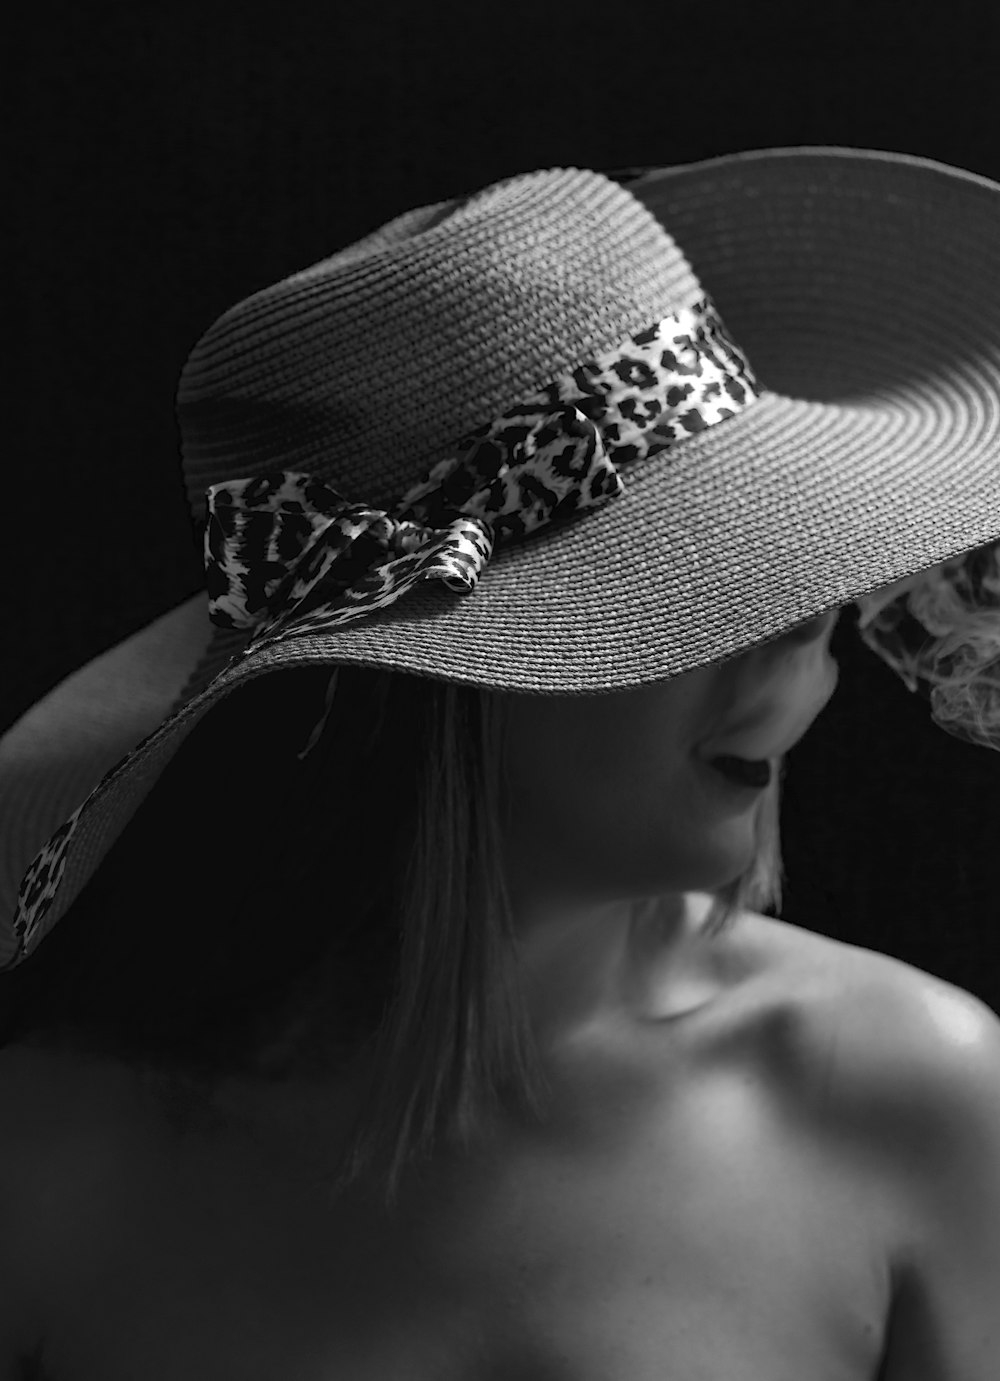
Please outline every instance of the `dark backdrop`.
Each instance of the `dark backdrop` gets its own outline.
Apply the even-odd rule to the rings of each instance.
[[[746,147],[824,142],[921,153],[1000,179],[996,4],[928,10],[901,5],[594,3],[418,3],[143,4],[30,8],[11,31],[7,162],[13,235],[6,289],[18,350],[7,402],[4,647],[0,730],[69,672],[191,594],[203,582],[180,480],[172,398],[185,355],[213,318],[239,298],[326,255],[409,207],[442,199],[533,167],[568,163],[605,169],[698,159]],[[1000,1011],[1000,906],[995,883],[1000,821],[1000,755],[957,743],[931,724],[924,703],[856,643],[846,615],[834,641],[843,672],[837,697],[790,760],[785,811],[788,921],[893,954],[971,990]]]

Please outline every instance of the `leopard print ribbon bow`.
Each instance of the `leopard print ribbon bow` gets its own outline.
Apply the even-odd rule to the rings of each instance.
[[[394,602],[419,579],[436,578],[455,591],[473,591],[497,541],[522,536],[556,519],[607,503],[625,490],[617,468],[659,455],[686,438],[735,416],[759,397],[760,389],[746,356],[729,335],[710,297],[701,293],[694,301],[566,372],[462,440],[453,455],[441,460],[388,511],[349,501],[318,477],[302,472],[277,470],[208,487],[204,554],[210,618],[218,627],[252,630],[251,638],[230,665],[263,643],[330,628]],[[22,879],[13,926],[18,956],[30,950],[44,932],[43,920],[53,901],[71,841],[92,798],[145,747],[146,739],[118,762],[36,856]],[[332,703],[338,674],[333,665],[323,715],[300,758],[316,747]]]
[[[508,420],[500,431],[486,426],[460,443],[461,454],[439,462],[388,511],[349,501],[316,476],[294,471],[277,471],[211,486],[207,492],[209,516],[204,541],[210,617],[218,627],[255,629],[254,646],[287,632],[292,623],[298,633],[345,623],[395,601],[420,579],[437,578],[456,593],[473,591],[497,541],[524,535],[561,517],[601,505],[625,490],[617,471],[607,454],[599,427],[573,404],[566,404],[536,419]]]
[[[760,391],[748,360],[728,333],[709,295],[704,295],[570,371],[463,438],[453,454],[438,462],[388,510],[350,501],[315,475],[283,470],[213,485],[207,491],[208,513],[204,549],[210,617],[219,627],[253,629],[247,649],[294,634],[321,632],[395,602],[418,580],[432,578],[459,592],[473,591],[497,541],[520,537],[558,519],[601,505],[625,491],[605,443],[620,464],[656,455],[689,436],[730,418],[755,401]]]

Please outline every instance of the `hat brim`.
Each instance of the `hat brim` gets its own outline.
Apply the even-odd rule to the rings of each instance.
[[[464,596],[427,583],[391,606],[324,637],[296,639],[296,655],[342,660],[380,665],[508,691],[573,694],[625,689],[727,659],[794,624],[1000,537],[1000,187],[985,178],[914,156],[851,149],[807,148],[753,151],[651,172],[628,185],[677,240],[766,390],[752,406],[652,459],[622,465],[623,497],[495,552],[477,590]]]
[[[1000,537],[1000,187],[984,178],[913,157],[856,150],[763,150],[650,173],[629,186],[674,235],[766,389],[754,405],[663,454],[621,468],[626,493],[605,506],[496,550],[476,590],[464,595],[428,583],[362,621],[257,649],[222,671],[247,637],[211,629],[202,592],[61,684],[0,739],[3,794],[0,922],[9,921],[22,872],[35,853],[91,791],[94,795],[78,824],[45,930],[64,913],[197,721],[246,679],[283,667],[337,662],[375,665],[513,692],[584,694],[627,689],[726,660],[812,616]],[[87,677],[104,700],[98,726],[72,728]],[[36,770],[46,754],[53,770]]]

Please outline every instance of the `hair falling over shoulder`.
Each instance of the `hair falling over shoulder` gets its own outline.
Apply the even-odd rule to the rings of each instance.
[[[547,1088],[512,963],[513,921],[503,865],[502,786],[507,696],[471,687],[371,668],[341,666],[327,721],[313,751],[301,758],[304,729],[331,680],[328,666],[257,678],[205,716],[74,905],[34,957],[0,978],[0,1039],[99,1052],[166,1081],[166,1096],[182,1108],[230,1073],[280,1081],[295,1073],[334,1073],[364,1066],[364,1102],[340,1162],[329,1171],[332,1196],[363,1177],[392,1208],[403,1174],[443,1143],[466,1145],[501,1104],[532,1119],[544,1117]],[[753,868],[717,895],[704,930],[714,937],[736,922],[743,907],[780,907],[782,874],[777,777],[761,807]]]
[[[504,962],[514,944],[513,920],[503,866],[501,784],[507,703],[504,696],[470,687],[397,676],[395,690],[424,698],[427,728],[417,790],[413,840],[400,893],[399,919],[401,944],[392,999],[374,1041],[371,1092],[334,1185],[339,1190],[369,1170],[378,1172],[387,1207],[394,1202],[405,1167],[428,1156],[441,1136],[468,1144],[482,1116],[508,1095],[527,1116],[543,1117],[548,1092],[520,992],[508,977],[514,969]],[[780,837],[780,771],[774,778],[759,811],[757,845],[752,868],[716,895],[704,932],[713,939],[735,924],[743,909],[780,909],[783,877]]]

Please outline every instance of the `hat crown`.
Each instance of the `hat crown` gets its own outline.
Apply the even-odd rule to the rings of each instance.
[[[181,374],[177,404],[187,489],[195,518],[204,517],[205,489],[215,482],[278,468],[307,469],[352,498],[383,506],[471,431],[560,376],[687,304],[702,292],[696,275],[676,243],[646,206],[619,184],[592,169],[554,168],[513,176],[468,195],[408,211],[337,253],[246,298],[222,314],[194,346]]]

